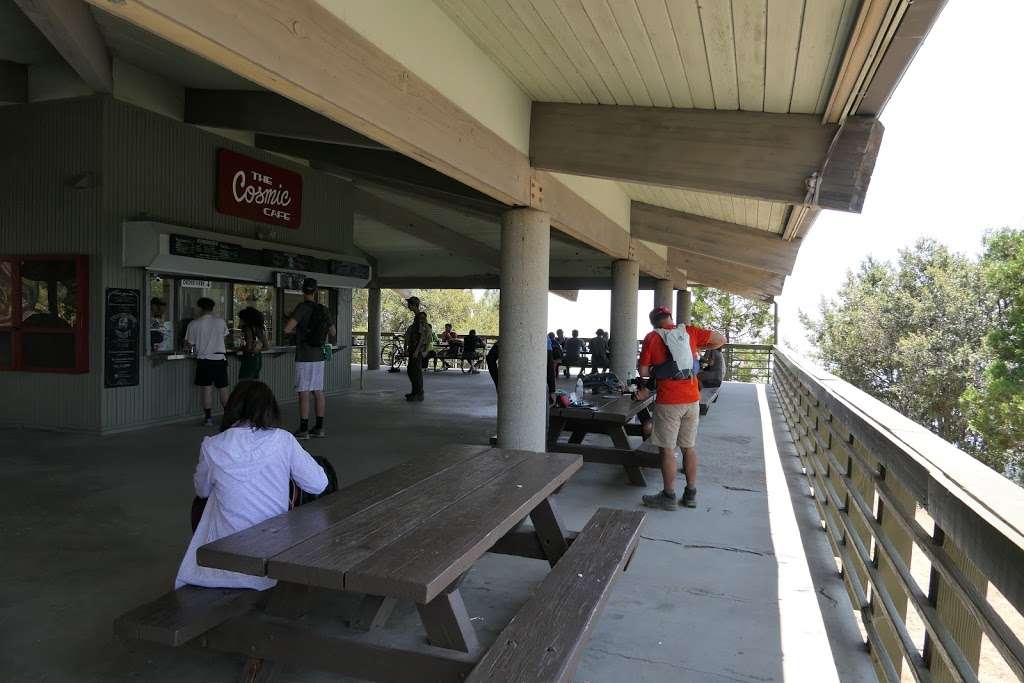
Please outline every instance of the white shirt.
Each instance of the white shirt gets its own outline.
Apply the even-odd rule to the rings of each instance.
[[[175,583],[175,589],[187,584],[208,587],[235,587],[265,590],[276,585],[276,580],[217,569],[197,566],[196,551],[201,546],[255,525],[288,510],[290,479],[306,492],[323,493],[328,482],[325,472],[287,431],[279,429],[255,430],[246,426],[236,426],[221,433],[204,439],[194,477],[195,492],[199,497],[208,498],[205,509],[180,566]]]
[[[224,320],[218,316],[208,313],[190,322],[186,331],[186,341],[195,347],[196,357],[200,359],[225,360],[225,338],[229,331]]]

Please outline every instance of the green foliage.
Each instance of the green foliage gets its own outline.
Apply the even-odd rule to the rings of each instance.
[[[771,343],[773,318],[772,305],[762,301],[757,301],[712,288],[697,287],[693,289],[692,320],[694,325],[718,331],[722,333],[730,343]]]
[[[986,235],[986,250],[980,265],[984,283],[995,303],[991,327],[985,339],[992,358],[979,387],[971,387],[963,397],[971,425],[984,439],[990,450],[1000,453],[1006,464],[1021,475],[1024,462],[1024,231],[1004,229]]]
[[[997,322],[999,309],[1007,309],[1005,296],[1000,304],[999,287],[989,281],[1008,284],[1004,253],[995,253],[990,239],[989,256],[981,263],[952,252],[934,240],[924,239],[900,253],[895,263],[881,263],[869,257],[856,272],[850,272],[834,300],[821,300],[819,320],[801,313],[801,320],[823,366],[1001,472],[1006,472],[1008,460],[1013,458],[1011,445],[995,437],[995,433],[1006,426],[1006,393],[1013,391],[1012,385],[1004,385],[1002,398],[993,393],[993,377],[1003,377],[992,357],[1009,352],[1013,344],[1001,345],[1005,333]],[[1006,365],[1020,368],[1020,357]],[[1020,304],[1020,284],[1016,290],[1018,311]],[[1017,270],[1018,283],[1024,270]],[[1015,352],[1022,353],[1018,342]]]
[[[421,300],[421,305],[436,333],[440,334],[445,323],[452,323],[458,334],[465,334],[472,328],[482,335],[498,335],[498,313],[499,293],[495,290],[485,290],[479,298],[475,297],[472,290],[466,289],[450,290],[412,290]],[[401,333],[411,321],[412,316],[401,296],[392,289],[381,291],[382,334]],[[353,295],[353,330],[365,332],[367,321],[367,289],[355,289]]]

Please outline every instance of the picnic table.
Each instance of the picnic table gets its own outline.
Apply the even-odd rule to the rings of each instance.
[[[641,467],[660,468],[660,457],[655,453],[633,449],[628,439],[630,435],[641,435],[641,425],[634,421],[638,414],[652,405],[657,395],[653,394],[643,400],[633,400],[631,396],[618,394],[587,396],[586,401],[592,403],[592,407],[561,406],[555,405],[549,409],[548,452],[579,454],[585,462],[622,465],[630,483],[637,486],[647,486]],[[604,434],[610,437],[614,448],[581,444],[588,434]],[[571,433],[568,442],[564,443],[559,440],[563,432]]]
[[[246,655],[245,680],[268,681],[280,664],[293,664],[376,681],[464,681],[568,680],[613,583],[635,551],[643,515],[635,511],[599,509],[581,533],[566,531],[551,496],[581,467],[581,457],[570,454],[542,454],[477,446],[452,446],[376,475],[326,497],[199,548],[197,558],[200,565],[277,579],[280,583],[268,592],[184,587],[120,617],[114,627],[124,636],[176,646],[191,642],[210,649]],[[487,551],[545,560],[554,568],[487,653],[482,651],[459,590],[464,576]],[[329,628],[316,629],[306,616],[315,590],[359,593],[362,602],[344,627],[335,619]],[[392,610],[398,600],[415,602],[428,641],[384,628]]]

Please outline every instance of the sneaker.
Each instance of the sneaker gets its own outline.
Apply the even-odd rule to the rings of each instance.
[[[294,437],[299,440],[308,440],[310,437],[310,431],[307,429],[301,429],[301,428],[293,433]]]
[[[208,417],[203,419],[202,426],[207,427],[211,427],[216,426],[212,417]]]
[[[320,427],[315,427],[309,431],[309,436],[316,438],[324,438],[326,435],[324,428]]]
[[[696,498],[697,492],[695,488],[686,487],[683,494],[680,498],[679,505],[689,508],[696,508]]]
[[[645,506],[657,509],[672,511],[678,510],[678,505],[674,496],[668,496],[663,491],[655,494],[642,496],[642,502]]]
[[[419,402],[423,402],[425,399],[424,394],[416,394],[418,395],[414,395],[414,396],[411,400]]]

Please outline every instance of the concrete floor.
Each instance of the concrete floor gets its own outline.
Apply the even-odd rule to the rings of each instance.
[[[771,681],[872,681],[876,679],[823,533],[815,525],[814,512],[787,434],[781,431],[771,388],[729,383],[700,428],[701,477],[698,509],[649,513],[638,552],[628,572],[618,582],[583,657],[576,680],[598,683],[689,681],[760,683]],[[191,475],[203,429],[192,423],[104,437],[0,430],[0,679],[15,681],[233,681],[241,665],[239,658],[187,648],[175,650],[118,641],[110,627],[117,614],[168,591],[187,541]],[[405,376],[368,372],[364,389],[330,399],[327,423],[330,438],[307,442],[310,452],[331,458],[344,485],[451,442],[484,443],[495,427],[494,393],[488,376],[449,372],[427,375],[428,402],[405,404]],[[462,591],[483,643],[492,641],[548,570],[543,562],[487,555],[468,576]],[[568,526],[580,529],[598,506],[636,508],[642,490],[627,485],[621,468],[586,464],[558,496]],[[421,628],[411,605],[399,608],[390,625],[413,633]],[[281,675],[282,682],[338,680],[321,672],[294,669]],[[289,426],[295,420],[295,404],[285,408]],[[648,470],[652,488],[661,481],[656,471]],[[325,614],[345,600],[320,605]]]

